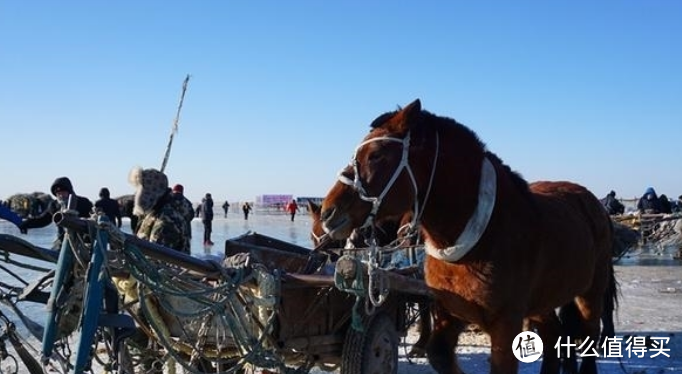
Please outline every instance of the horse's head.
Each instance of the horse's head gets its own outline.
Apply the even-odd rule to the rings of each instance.
[[[366,247],[365,239],[369,230],[354,230],[349,237],[347,241],[340,239],[333,239],[325,233],[321,217],[321,207],[313,202],[308,201],[308,209],[312,218],[311,233],[311,240],[315,248],[323,249],[336,248],[343,248],[350,244],[354,248]]]
[[[340,173],[337,181],[328,193],[322,205],[321,217],[324,230],[334,239],[342,239],[348,237],[355,228],[366,226],[371,223],[389,219],[396,221],[406,214],[413,212],[418,215],[422,208],[419,200],[423,200],[429,188],[429,181],[433,174],[439,146],[437,136],[425,136],[421,125],[427,113],[422,111],[420,100],[416,100],[403,109],[381,115],[372,123],[370,132],[356,148],[350,163]]]
[[[370,132],[356,148],[350,163],[340,173],[338,179],[326,196],[322,206],[321,217],[324,229],[332,239],[346,238],[356,228],[389,219],[398,220],[410,213],[413,218],[412,223],[427,226],[442,225],[447,215],[455,230],[462,229],[476,208],[480,196],[479,183],[483,175],[493,174],[491,163],[486,157],[485,146],[473,131],[450,118],[437,116],[422,109],[420,101],[416,100],[402,109],[384,114],[373,121]]]
[[[353,230],[347,241],[341,240],[333,240],[325,233],[321,217],[321,207],[313,202],[308,201],[308,210],[312,218],[311,231],[311,240],[315,248],[325,249],[332,248],[342,248],[346,247],[350,244],[353,248],[361,248],[368,247],[368,241],[372,233],[374,233],[377,245],[382,246],[388,245],[396,240],[401,232],[401,222],[390,220],[383,221],[374,228],[374,231],[369,227]],[[407,226],[410,217],[408,216],[404,226],[403,233],[407,233]]]

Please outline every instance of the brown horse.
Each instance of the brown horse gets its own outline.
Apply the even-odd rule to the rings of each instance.
[[[491,336],[491,373],[516,373],[519,365],[512,348],[515,336],[521,332],[524,317],[538,323],[538,331],[550,350],[560,332],[556,327],[554,308],[572,304],[579,321],[581,335],[595,343],[600,341],[600,316],[612,315],[617,292],[611,259],[613,240],[612,222],[596,197],[582,186],[569,182],[538,182],[530,185],[486,148],[473,131],[449,118],[437,116],[421,109],[421,102],[417,100],[403,109],[381,115],[372,124],[372,130],[357,147],[351,164],[344,169],[323,202],[321,217],[325,232],[333,239],[344,239],[355,229],[388,218],[410,213],[418,216],[428,255],[425,265],[425,281],[433,290],[435,300],[434,327],[427,349],[431,366],[441,374],[458,373],[453,351],[460,328],[457,322],[463,320],[476,323]],[[597,373],[595,357],[583,357],[580,373]]]
[[[355,229],[347,240],[332,240],[324,231],[321,218],[321,206],[308,200],[308,211],[312,217],[311,232],[311,240],[317,250],[345,248],[362,248],[367,246],[366,239],[370,231],[368,227],[363,230]],[[559,321],[554,314],[548,315],[546,319],[533,321],[529,320],[523,322],[541,331],[556,331],[561,328],[562,336],[572,336],[578,328],[572,326],[578,318],[573,304],[561,307],[561,317]],[[405,229],[412,219],[412,215],[408,214],[399,222],[391,219],[380,222],[374,230],[376,243],[380,247],[396,243],[403,245],[415,245],[415,240],[396,240],[402,235],[410,233]],[[412,357],[426,357],[426,346],[430,338],[432,328],[430,310],[431,312],[431,302],[426,302],[420,309],[419,323],[420,331],[419,339],[413,344],[408,355]],[[543,361],[540,373],[545,374],[557,374],[561,363],[558,357],[548,357]],[[575,353],[571,352],[570,359],[563,360],[564,373],[576,373],[576,367]],[[468,324],[464,321],[451,318],[451,324],[455,331],[463,331]],[[455,360],[455,372],[461,373]]]

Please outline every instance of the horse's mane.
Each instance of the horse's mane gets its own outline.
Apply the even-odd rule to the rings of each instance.
[[[374,129],[378,128],[395,115],[399,111],[390,111],[392,112],[387,112],[380,115],[374,120],[372,122],[370,125],[371,128]]]
[[[496,154],[489,151],[485,151],[487,157],[495,162],[499,163],[510,176],[514,185],[519,191],[523,192],[524,196],[530,201],[532,201],[531,196],[531,192],[528,183],[518,172],[513,170],[499,158]]]
[[[531,194],[528,183],[519,173],[513,170],[506,164],[494,153],[488,150],[486,145],[478,136],[474,131],[451,118],[436,115],[425,110],[421,110],[422,121],[427,122],[439,128],[445,128],[456,131],[458,138],[470,138],[476,146],[494,162],[499,163],[510,176],[515,187],[525,195],[530,200]],[[371,129],[376,129],[380,127],[391,118],[397,114],[400,109],[384,113],[378,116],[370,125]]]

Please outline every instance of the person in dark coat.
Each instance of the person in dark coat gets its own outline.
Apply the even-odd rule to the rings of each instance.
[[[655,191],[652,187],[648,187],[643,196],[639,200],[637,206],[638,211],[642,214],[656,214],[661,213],[662,208],[661,207],[660,201]]]
[[[110,222],[120,229],[122,224],[122,218],[118,203],[116,200],[111,199],[110,192],[107,187],[100,188],[99,197],[101,198],[94,203],[96,210],[102,211],[108,218]]]
[[[682,195],[680,195],[677,200],[672,205],[671,209],[673,213],[678,213],[682,212]]]
[[[625,208],[623,204],[616,198],[616,192],[612,190],[606,197],[601,200],[607,212],[611,215],[623,214]]]
[[[176,207],[180,212],[185,219],[187,224],[187,242],[188,240],[187,248],[191,248],[191,241],[192,221],[195,216],[195,212],[192,204],[189,199],[185,197],[184,192],[184,186],[181,184],[176,184],[172,189],[172,195]]]
[[[672,212],[672,205],[669,199],[665,194],[660,194],[659,198],[661,209],[660,213],[669,214],[673,213]]]
[[[119,205],[119,210],[121,213],[122,217],[128,217],[130,220],[130,228],[132,233],[135,234],[138,227],[139,219],[137,215],[133,214],[134,208],[134,195],[125,195],[119,197],[116,199]]]
[[[247,202],[244,202],[242,205],[242,210],[244,215],[244,219],[247,220],[248,220],[249,213],[250,213],[252,209],[251,205]]]
[[[53,183],[50,190],[56,199],[51,201],[43,212],[39,216],[31,218],[24,219],[19,226],[21,232],[26,234],[28,229],[37,228],[41,228],[46,226],[53,222],[53,215],[67,208],[70,195],[75,201],[75,209],[79,217],[88,218],[92,212],[93,204],[88,198],[76,195],[71,182],[69,178],[65,177],[59,177]],[[64,233],[64,229],[58,226],[58,235],[53,244],[53,249],[57,250],[61,249]]]
[[[212,221],[214,217],[213,208],[214,204],[210,193],[206,193],[205,197],[202,201],[201,206],[201,216],[202,222],[204,226],[204,245],[209,246],[215,244],[211,241],[212,225]]]
[[[228,201],[227,200],[223,203],[222,207],[224,211],[224,218],[227,218],[229,207],[230,205]]]

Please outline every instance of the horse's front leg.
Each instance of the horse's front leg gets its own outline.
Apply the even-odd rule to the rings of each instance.
[[[431,306],[429,300],[418,304],[420,310],[419,321],[420,335],[418,341],[414,343],[408,355],[410,357],[426,357],[426,347],[431,335],[432,326],[431,319]]]
[[[500,315],[495,318],[490,318],[491,322],[487,328],[491,341],[491,367],[490,374],[516,374],[518,371],[518,361],[513,352],[513,348],[514,338],[521,332],[523,324],[523,317],[520,315],[513,316],[509,314],[507,315]]]
[[[435,304],[431,304],[432,327],[430,337],[426,346],[427,356],[430,364],[437,373],[442,374],[462,374],[463,372],[458,365],[455,353],[455,349],[460,335],[466,325],[464,321],[451,315]]]

